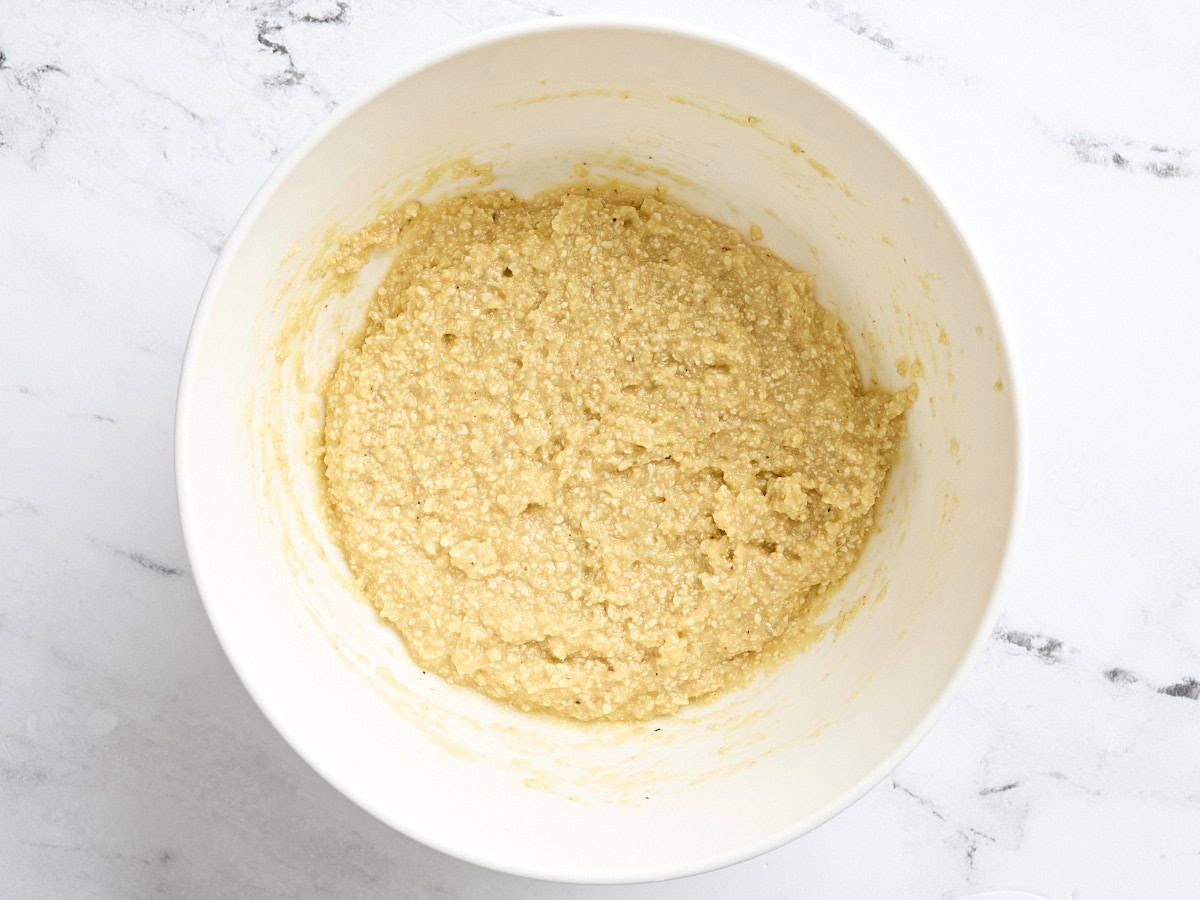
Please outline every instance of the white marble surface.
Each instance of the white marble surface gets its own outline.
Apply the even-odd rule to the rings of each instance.
[[[233,676],[207,624],[188,570],[176,517],[171,444],[175,381],[191,317],[210,266],[237,215],[279,157],[339,102],[436,45],[500,23],[590,10],[579,0],[404,2],[393,0],[5,0],[0,18],[0,762],[0,895],[7,897],[595,897],[954,897],[989,888],[1025,889],[1051,898],[1196,897],[1200,880],[1200,430],[1194,378],[1200,353],[1200,7],[1192,0],[1063,4],[1026,0],[815,0],[806,4],[655,0],[607,5],[608,11],[677,17],[736,34],[789,57],[873,117],[933,179],[970,234],[1008,311],[1026,388],[1030,507],[1019,532],[1001,623],[946,717],[896,774],[832,823],[772,854],[717,873],[666,884],[605,889],[565,888],[493,874],[428,850],[370,819],[315,776],[268,725]]]

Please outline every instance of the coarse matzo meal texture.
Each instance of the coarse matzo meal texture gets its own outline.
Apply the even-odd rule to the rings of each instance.
[[[523,201],[504,191],[470,195],[423,208],[412,203],[342,243],[329,261],[341,272],[359,269],[374,245],[395,245],[398,254],[370,309],[364,340],[345,352],[327,390],[324,456],[333,525],[360,589],[396,628],[419,667],[519,707],[582,719],[637,719],[664,714],[745,678],[771,648],[811,627],[814,600],[851,570],[868,535],[911,394],[864,389],[838,319],[816,303],[809,278],[730,229],[650,193],[591,185]]]

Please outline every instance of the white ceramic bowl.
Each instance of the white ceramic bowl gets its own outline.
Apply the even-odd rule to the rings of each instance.
[[[997,315],[969,250],[926,184],[884,139],[833,97],[794,72],[751,52],[674,27],[624,22],[571,20],[512,29],[459,45],[342,111],[278,170],[249,207],[215,267],[195,320],[181,381],[177,429],[177,484],[189,556],[215,631],[250,693],[290,744],[331,783],[378,818],[434,847],[484,866],[561,881],[614,882],[660,879],[723,866],[777,846],[830,818],[886,775],[929,728],[972,649],[986,634],[1014,502],[1017,452],[1013,385]],[[746,231],[755,222],[771,248],[815,276],[819,299],[843,316],[864,369],[895,389],[908,382],[897,371],[920,359],[920,398],[908,416],[908,435],[880,509],[879,530],[828,614],[864,607],[814,648],[741,690],[665,719],[638,724],[581,726],[518,713],[415,669],[396,634],[348,590],[344,564],[322,527],[320,482],[312,455],[321,427],[320,388],[385,263],[369,266],[358,289],[317,302],[303,271],[329,227],[359,226],[385,201],[468,189],[474,179],[422,178],[433,166],[464,157],[493,166],[497,185],[528,192],[569,180],[574,165],[667,187],[678,199]]]

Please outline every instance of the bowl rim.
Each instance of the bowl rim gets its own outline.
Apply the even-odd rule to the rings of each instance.
[[[1009,337],[1012,333],[987,273],[933,181],[853,104],[786,59],[747,40],[695,25],[654,17],[619,15],[585,15],[534,19],[486,30],[442,45],[374,82],[324,118],[281,160],[247,205],[225,242],[207,280],[191,323],[177,388],[174,443],[176,490],[185,548],[202,605],[220,645],[242,685],[268,721],[302,760],[347,799],[386,825],[428,847],[471,864],[514,875],[557,883],[624,884],[661,881],[709,872],[749,860],[780,847],[832,820],[877,786],[906,759],[940,719],[967,676],[972,661],[990,637],[1000,613],[999,595],[1012,579],[1014,534],[1027,509],[1023,407],[1023,383]],[[1014,421],[1012,507],[1005,527],[1000,565],[975,634],[960,656],[952,674],[921,719],[881,763],[861,777],[850,790],[787,827],[701,859],[687,859],[673,865],[580,870],[571,867],[539,868],[517,865],[427,833],[417,822],[404,821],[348,787],[338,774],[312,762],[286,724],[277,717],[236,656],[229,628],[207,586],[203,555],[192,524],[198,514],[188,484],[191,396],[195,390],[197,361],[210,316],[234,258],[266,206],[302,159],[349,117],[395,85],[431,67],[484,46],[544,32],[589,30],[625,31],[681,37],[738,53],[776,69],[840,106],[899,159],[925,187],[954,237],[959,241],[982,287],[995,322],[1009,381],[1008,390]]]

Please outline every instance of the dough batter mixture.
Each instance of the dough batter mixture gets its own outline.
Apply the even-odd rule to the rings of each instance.
[[[660,195],[612,185],[574,188],[523,201],[504,191],[474,194],[422,208],[413,202],[342,243],[329,264],[344,272],[360,268],[373,246],[394,245],[398,254],[370,309],[364,340],[346,351],[328,388],[324,454],[332,522],[360,589],[396,628],[420,667],[519,707],[583,719],[638,719],[664,714],[746,678],[770,649],[812,627],[812,602],[851,570],[867,537],[914,388],[896,394],[864,389],[838,319],[816,303],[809,278],[724,225],[691,213]]]

